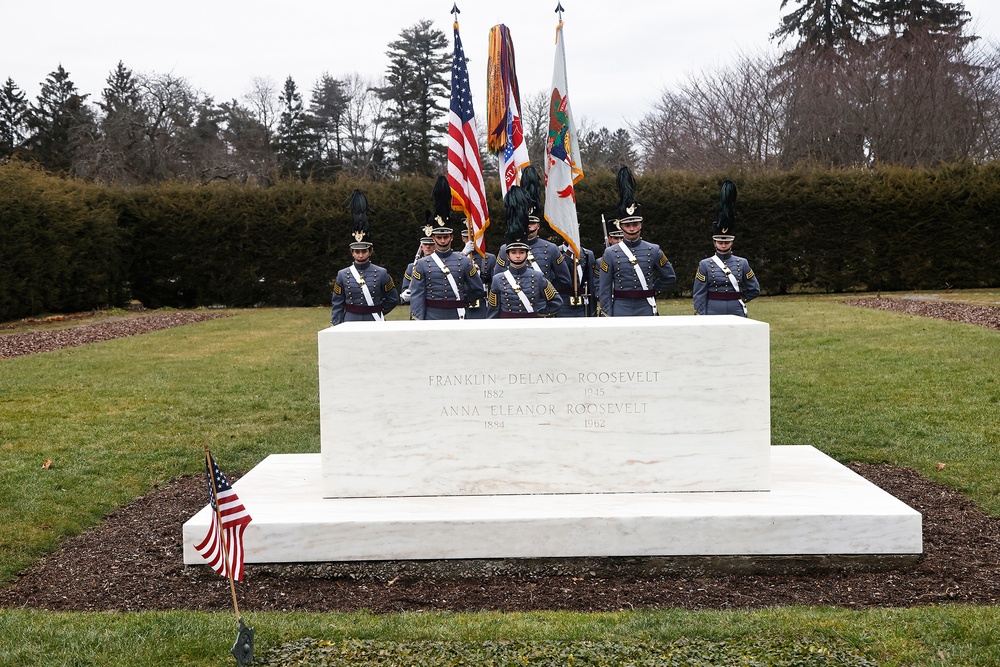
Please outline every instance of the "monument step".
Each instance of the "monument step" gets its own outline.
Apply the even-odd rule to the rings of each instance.
[[[887,556],[912,556],[922,553],[921,514],[811,446],[779,446],[770,448],[771,491],[743,492],[697,492],[345,498],[324,498],[319,454],[270,455],[234,485],[253,519],[244,535],[247,563],[304,563],[308,562],[686,556]],[[185,564],[203,563],[193,547],[208,532],[209,512],[207,506],[183,525]]]

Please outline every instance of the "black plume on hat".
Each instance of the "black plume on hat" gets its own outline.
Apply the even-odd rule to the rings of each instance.
[[[367,216],[368,212],[371,211],[366,198],[361,190],[355,189],[351,194],[349,200],[349,208],[352,215],[352,226],[351,235],[353,240],[351,244],[351,249],[370,247],[372,244],[372,237],[369,222]]]
[[[725,236],[732,237],[733,233],[735,218],[735,209],[737,194],[736,186],[734,182],[730,180],[726,180],[721,184],[720,191],[719,211],[717,220],[713,224],[713,237],[718,236]]]
[[[618,217],[618,222],[633,221],[642,222],[641,211],[641,205],[634,200],[635,182],[631,172],[627,166],[622,166],[617,173],[617,184],[619,192]]]
[[[434,232],[441,232],[452,233],[450,225],[451,201],[452,197],[451,190],[446,177],[442,175],[438,177],[432,189],[432,197],[434,204],[434,211],[433,215],[429,217],[428,222],[433,228]]]
[[[524,187],[512,185],[504,197],[503,201],[507,222],[506,242],[508,250],[512,247],[527,247],[528,231],[528,216],[531,209],[531,199]]]
[[[541,195],[541,180],[537,171],[534,166],[529,165],[522,170],[521,179],[521,186],[525,191],[529,201],[530,208],[528,214],[530,220],[540,220],[542,212]]]

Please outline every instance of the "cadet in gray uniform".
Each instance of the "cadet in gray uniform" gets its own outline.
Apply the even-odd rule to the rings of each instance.
[[[444,176],[439,176],[433,190],[436,214],[431,235],[435,243],[435,250],[431,255],[418,259],[414,264],[410,286],[410,306],[412,319],[425,320],[444,320],[465,319],[469,304],[485,297],[485,290],[478,266],[466,256],[452,250],[453,232],[449,223],[451,195],[447,180]]]
[[[727,180],[721,185],[719,218],[713,223],[713,241],[716,252],[714,256],[701,260],[695,277],[693,289],[693,302],[696,315],[720,315],[729,314],[747,317],[746,303],[760,295],[759,284],[747,260],[730,253],[735,237],[732,233],[735,214],[736,188],[732,181]]]
[[[370,227],[367,219],[368,205],[366,198],[360,190],[354,190],[350,198],[350,206],[353,218],[351,251],[354,261],[352,265],[338,272],[333,288],[331,322],[335,326],[347,321],[384,321],[384,315],[389,313],[399,302],[399,296],[392,279],[384,268],[371,263],[372,247]]]
[[[410,283],[412,279],[412,273],[414,265],[421,257],[429,256],[435,249],[435,244],[431,234],[434,227],[433,222],[433,216],[429,211],[426,212],[427,218],[422,228],[422,235],[418,249],[413,262],[409,263],[404,271],[400,297],[401,303],[408,304],[410,300]]]
[[[572,278],[570,270],[562,253],[556,245],[538,236],[541,226],[540,181],[536,170],[530,165],[522,171],[522,190],[529,200],[528,225],[528,265],[536,270],[541,271],[560,293],[568,291],[572,288]],[[508,264],[506,243],[504,243],[497,255],[494,273],[505,270]]]
[[[558,246],[572,275],[574,268],[576,272],[576,278],[572,281],[569,289],[561,293],[563,300],[563,306],[559,311],[557,317],[592,317],[596,315],[597,301],[598,266],[593,251],[582,247],[582,261],[576,261],[571,248],[566,243]]]
[[[520,186],[512,185],[503,199],[508,223],[506,248],[508,253],[508,266],[494,274],[487,298],[490,318],[535,318],[553,315],[558,312],[562,304],[562,300],[556,289],[541,272],[530,267],[528,263],[527,222],[530,199]]]
[[[462,254],[470,258],[478,268],[485,288],[490,285],[496,263],[496,256],[488,251],[484,257],[476,251],[474,244],[470,239],[467,219],[466,226],[461,232],[461,236],[464,243]],[[466,319],[488,319],[488,307],[484,298],[471,303],[466,312]]]
[[[602,314],[606,316],[644,316],[657,315],[655,296],[657,291],[668,287],[676,281],[674,269],[659,246],[641,239],[642,219],[640,212],[641,206],[633,199],[634,181],[628,168],[623,166],[618,173],[618,186],[620,196],[618,218],[615,224],[623,233],[623,240],[607,248],[601,260],[599,284],[599,297]]]

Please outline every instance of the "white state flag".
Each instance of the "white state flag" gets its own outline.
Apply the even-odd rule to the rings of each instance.
[[[562,26],[561,21],[557,29],[556,50],[549,110],[549,135],[547,140],[545,174],[546,172],[544,209],[546,219],[551,227],[564,238],[576,256],[580,258],[580,242],[574,185],[584,176],[577,139],[575,125],[570,106],[568,94]]]

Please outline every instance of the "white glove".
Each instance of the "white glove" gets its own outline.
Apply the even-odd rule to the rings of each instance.
[[[462,251],[462,255],[470,256],[475,249],[475,245],[472,241],[468,241]]]
[[[400,295],[400,302],[405,304],[410,302],[411,294],[411,290],[407,287]]]

